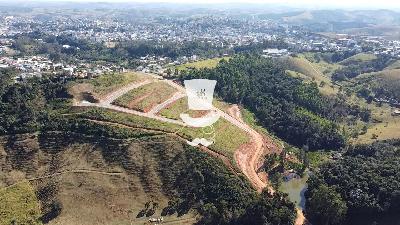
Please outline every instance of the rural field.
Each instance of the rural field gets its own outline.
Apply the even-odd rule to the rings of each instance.
[[[42,224],[38,221],[41,215],[40,203],[35,194],[35,190],[30,184],[29,182],[22,182],[10,187],[4,188],[0,187],[0,224],[28,224],[37,225]]]
[[[358,104],[371,110],[372,114],[372,121],[367,125],[367,129],[365,133],[359,136],[355,139],[355,143],[371,143],[377,140],[387,140],[396,138],[400,138],[400,116],[393,116],[392,112],[395,108],[391,107],[387,104],[383,104],[379,106],[375,103],[368,104],[363,100],[355,97],[351,98]]]

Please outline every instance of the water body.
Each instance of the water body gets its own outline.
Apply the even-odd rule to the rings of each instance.
[[[297,207],[303,210],[305,206],[305,201],[304,192],[305,192],[307,188],[307,184],[306,183],[309,177],[308,173],[306,173],[302,178],[296,179],[295,178],[285,182],[285,181],[280,185],[279,190],[283,192],[288,194],[290,200],[295,203],[296,207]]]

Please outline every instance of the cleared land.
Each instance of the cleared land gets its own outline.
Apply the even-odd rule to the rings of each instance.
[[[178,116],[182,113],[186,113],[193,117],[198,117],[202,116],[207,112],[201,111],[188,110],[188,106],[187,97],[183,97],[174,102],[163,109],[158,114],[164,117],[177,120],[181,120],[180,116]],[[230,108],[230,104],[216,99],[213,100],[213,105],[217,108],[227,113],[229,106]]]
[[[165,101],[178,91],[177,90],[165,82],[157,81],[152,83],[139,87],[130,91],[126,94],[115,100],[113,104],[123,107],[143,112],[147,112],[151,110],[155,106]]]
[[[145,80],[146,76],[142,74],[138,73],[129,72],[127,73],[119,73],[105,74],[101,76],[92,79],[79,81],[72,84],[69,90],[75,97],[81,100],[91,100],[85,98],[92,98],[98,100],[105,97],[107,94],[112,92],[131,83],[135,82],[139,82]]]
[[[218,64],[221,59],[229,60],[230,57],[222,57],[220,58],[214,58],[210,59],[202,60],[195,62],[182,64],[175,67],[178,70],[194,69],[211,68],[215,68]]]

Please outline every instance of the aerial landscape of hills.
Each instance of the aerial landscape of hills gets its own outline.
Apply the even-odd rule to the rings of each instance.
[[[96,224],[129,224],[322,225],[396,225],[400,223],[400,10],[382,5],[382,9],[310,8],[296,4],[257,4],[227,3],[205,4],[201,1],[191,4],[174,3],[110,2],[17,1],[0,3],[0,225],[41,224],[91,225]]]

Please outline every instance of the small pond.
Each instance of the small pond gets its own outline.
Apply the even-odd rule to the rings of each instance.
[[[304,209],[305,205],[305,201],[304,192],[306,191],[307,185],[306,183],[309,177],[309,173],[307,173],[301,178],[294,178],[288,181],[283,181],[279,188],[279,190],[289,195],[289,199],[297,205],[295,206],[301,209]]]

